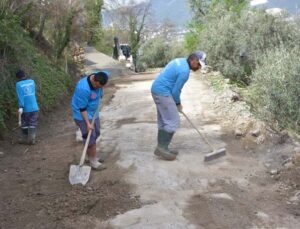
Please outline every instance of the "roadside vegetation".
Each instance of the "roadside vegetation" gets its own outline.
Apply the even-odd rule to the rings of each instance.
[[[16,119],[17,115],[17,102],[15,90],[15,74],[18,69],[23,69],[31,77],[36,81],[38,102],[42,111],[50,111],[62,99],[66,98],[72,85],[72,78],[78,66],[72,61],[72,54],[75,48],[78,48],[82,42],[86,42],[92,45],[101,41],[100,37],[101,33],[101,22],[99,14],[103,3],[102,0],[87,0],[84,4],[80,1],[55,0],[51,1],[46,0],[32,1],[28,0],[24,1],[18,0],[1,0],[0,5],[0,85],[0,136],[4,134],[5,130],[10,126],[6,124],[12,119]]]
[[[207,5],[207,1],[195,0],[191,0],[190,4],[195,14],[193,19],[190,24],[190,32],[186,37],[186,48],[190,51],[197,49],[204,50],[207,54],[207,62],[213,69],[221,72],[224,77],[230,79],[230,82],[243,87],[246,92],[243,99],[249,103],[257,115],[271,124],[278,129],[286,128],[300,133],[300,50],[299,46],[300,40],[300,28],[298,18],[290,18],[288,14],[284,13],[277,15],[270,15],[263,10],[251,9],[248,6],[247,1],[243,0],[212,1]]]

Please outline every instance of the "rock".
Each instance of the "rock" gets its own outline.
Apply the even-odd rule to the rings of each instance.
[[[269,217],[269,215],[263,212],[259,211],[254,213],[260,218],[264,219],[268,219]]]
[[[240,101],[240,97],[239,94],[235,93],[233,93],[231,97],[231,101],[234,102]]]
[[[279,135],[277,140],[277,144],[284,144],[287,140],[289,137],[289,136],[288,132],[284,130],[285,131],[281,131]]]
[[[292,196],[289,200],[290,202],[295,203],[299,202],[300,200],[300,191],[299,190],[295,192],[294,196]]]
[[[284,166],[286,169],[290,169],[294,167],[293,161],[292,163],[291,161],[286,163],[285,162]]]
[[[243,136],[243,132],[239,129],[236,129],[234,133],[234,134],[236,137],[240,137]]]
[[[0,158],[3,157],[4,157],[4,152],[0,152]]]
[[[296,166],[300,165],[300,152],[298,153],[297,153],[292,157],[292,161]]]
[[[256,141],[255,141],[257,145],[258,145],[262,144],[265,140],[265,137],[262,135],[261,135],[257,137]]]
[[[259,136],[261,132],[260,129],[256,129],[252,131],[251,130],[251,135],[255,137],[258,137]]]
[[[283,166],[290,162],[292,162],[292,158],[284,155],[280,157],[283,159],[282,166],[283,164]]]
[[[210,195],[214,198],[222,199],[233,200],[233,199],[229,194],[225,193],[217,193]]]
[[[280,174],[278,174],[271,177],[273,178],[273,179],[277,181],[279,181],[281,177]]]
[[[274,169],[270,171],[271,176],[272,175],[275,175],[279,173],[278,170]]]

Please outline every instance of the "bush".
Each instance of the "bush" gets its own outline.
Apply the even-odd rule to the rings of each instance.
[[[166,43],[164,39],[159,37],[160,38],[155,38],[147,41],[141,48],[141,54],[138,60],[138,66],[143,66],[147,68],[156,68],[163,67],[171,60],[175,58],[186,56],[186,52],[182,44],[178,42],[176,42]]]
[[[40,108],[45,111],[51,109],[61,98],[67,94],[72,82],[70,76],[65,73],[60,67],[54,65],[44,56],[39,52],[34,43],[21,27],[16,19],[13,17],[0,18],[0,78],[1,82],[0,87],[0,137],[6,127],[5,123],[12,117],[16,117],[17,105],[17,101],[15,89],[16,80],[15,75],[16,71],[21,68],[35,80],[36,84],[37,96]]]
[[[276,17],[268,14],[263,11],[255,11],[245,10],[238,14],[235,12],[227,11],[221,6],[216,6],[206,18],[206,23],[201,30],[193,30],[198,32],[198,48],[207,52],[207,60],[210,65],[221,72],[224,76],[236,81],[241,81],[248,85],[251,81],[251,76],[257,65],[260,61],[260,57],[268,50],[281,45],[292,48],[298,45],[300,41],[300,33],[296,23],[287,20],[285,15]],[[188,43],[191,39],[191,34],[186,38]]]
[[[249,101],[251,102],[253,108],[263,119],[275,124],[280,128],[290,128],[300,133],[300,47],[292,49],[284,47],[280,47],[268,52],[263,56],[261,63],[253,73],[253,82],[249,89],[250,89]]]

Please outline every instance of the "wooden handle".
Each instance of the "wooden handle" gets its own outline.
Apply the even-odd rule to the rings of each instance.
[[[204,135],[204,134],[201,133],[198,129],[192,122],[184,112],[183,111],[181,112],[190,124],[198,133],[210,147],[213,151],[215,150],[214,146],[208,141]]]
[[[93,129],[92,129],[90,130],[89,130],[87,138],[85,144],[82,155],[80,161],[79,166],[82,166],[84,163],[85,158],[88,146],[90,139]],[[94,127],[94,124],[96,117],[97,112],[99,112],[99,104],[98,107],[94,114],[92,119],[91,126]],[[100,100],[99,103],[100,105]]]

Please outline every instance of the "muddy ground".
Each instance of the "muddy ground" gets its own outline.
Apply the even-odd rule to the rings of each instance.
[[[61,105],[58,109],[40,120],[41,123],[38,134],[38,144],[34,146],[17,145],[16,141],[18,136],[18,130],[12,133],[6,140],[1,142],[0,151],[4,153],[0,159],[0,174],[1,186],[0,201],[1,205],[0,210],[0,228],[74,228],[78,219],[83,216],[89,216],[94,217],[100,220],[105,220],[114,216],[132,209],[140,207],[139,197],[134,195],[131,191],[132,186],[124,181],[123,177],[126,171],[115,165],[117,158],[117,154],[107,158],[106,162],[108,169],[100,173],[92,172],[90,181],[86,187],[76,186],[72,187],[68,182],[69,165],[74,164],[78,164],[83,145],[75,141],[75,132],[77,129],[71,118],[71,112],[69,103]],[[103,157],[114,151],[114,146],[101,153]],[[108,104],[112,94],[108,94],[105,100],[104,104]],[[116,89],[112,84],[107,90],[113,93]],[[89,226],[88,222],[84,226]]]

